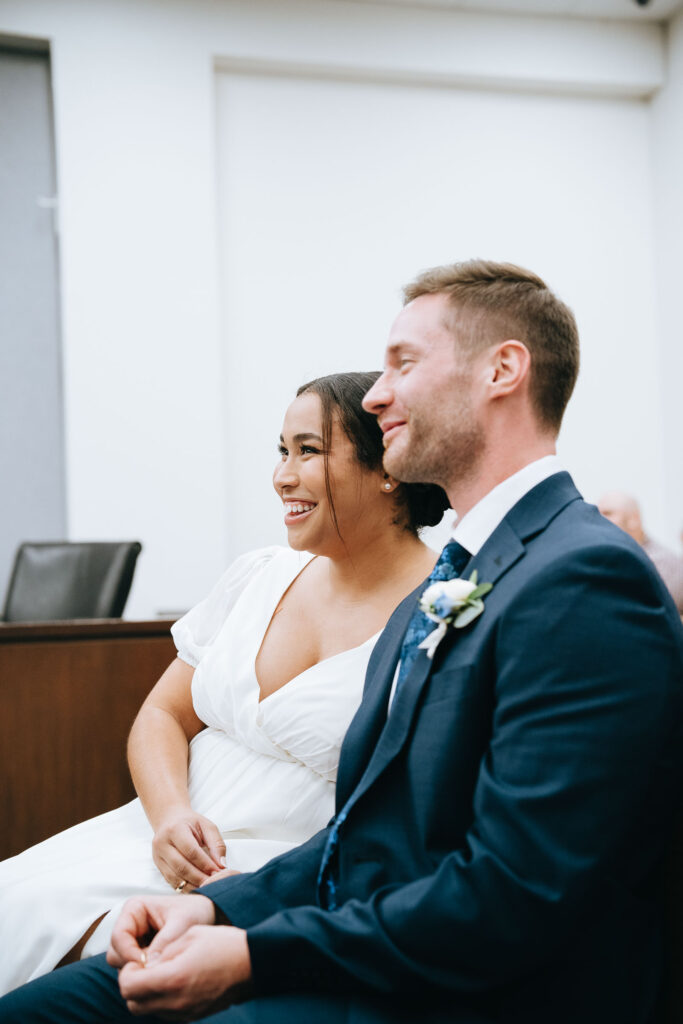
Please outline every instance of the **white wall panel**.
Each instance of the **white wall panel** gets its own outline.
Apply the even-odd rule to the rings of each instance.
[[[499,94],[469,90],[404,87],[373,83],[219,73],[217,77],[219,220],[229,455],[229,490],[249,497],[227,503],[227,533],[240,548],[282,535],[279,510],[267,482],[285,399],[307,377],[336,370],[380,367],[387,328],[399,305],[399,286],[422,267],[477,255],[515,261],[541,272],[575,310],[583,338],[583,371],[559,450],[589,497],[596,498],[605,485],[630,478],[637,464],[639,486],[650,496],[653,511],[662,505],[661,398],[655,319],[647,107],[637,102]]]

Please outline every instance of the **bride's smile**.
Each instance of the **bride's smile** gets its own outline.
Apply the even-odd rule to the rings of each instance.
[[[382,470],[382,435],[374,417],[362,410],[362,399],[379,373],[334,374],[305,384],[285,414],[273,482],[281,502],[290,548],[272,545],[239,556],[209,594],[172,627],[178,655],[151,690],[132,727],[128,746],[132,777],[140,798],[63,832],[0,865],[0,995],[62,963],[104,951],[123,898],[143,894],[171,900],[230,871],[252,871],[307,840],[330,820],[334,810],[334,783],[343,735],[359,705],[370,652],[395,606],[429,574],[437,556],[419,540],[418,528],[438,522],[448,498],[437,488],[404,490]]]
[[[300,501],[295,498],[285,498],[284,503],[285,518],[284,521],[286,526],[292,526],[299,523],[309,515],[316,508],[316,504],[304,501]]]
[[[382,528],[386,529],[386,497],[382,495],[382,471],[362,465],[359,461],[352,442],[335,416],[332,421],[329,441],[326,445],[321,399],[314,393],[304,393],[296,398],[287,409],[278,447],[280,457],[273,474],[274,486],[283,503],[285,525],[288,531],[288,542],[295,550],[306,550],[319,555],[335,555],[354,546],[361,532],[366,545],[373,518],[382,512]]]

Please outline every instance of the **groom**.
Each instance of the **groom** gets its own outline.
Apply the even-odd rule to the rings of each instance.
[[[453,536],[433,574],[428,617],[418,607],[419,590],[398,607],[373,652],[362,703],[341,750],[335,821],[307,843],[255,872],[218,881],[189,896],[130,900],[118,921],[109,955],[60,970],[0,1000],[0,1021],[101,1021],[196,1017],[219,1024],[450,1021],[460,1024],[644,1024],[651,1021],[661,981],[662,939],[654,882],[679,792],[683,757],[683,629],[663,583],[637,545],[584,502],[555,455],[555,441],[578,371],[578,339],[573,315],[536,275],[512,265],[476,261],[427,271],[405,290],[406,304],[391,329],[384,373],[364,400],[385,434],[385,470],[400,480],[439,483],[459,515]]]

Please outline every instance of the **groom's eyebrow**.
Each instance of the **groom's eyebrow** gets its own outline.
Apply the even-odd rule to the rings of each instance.
[[[405,340],[398,340],[387,345],[385,352],[385,365],[392,360],[398,359],[402,353],[407,351],[411,352],[413,347],[409,341]]]

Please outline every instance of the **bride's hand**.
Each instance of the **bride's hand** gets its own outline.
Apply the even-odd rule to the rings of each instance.
[[[160,823],[155,834],[152,845],[154,863],[171,887],[176,889],[183,883],[182,892],[197,887],[208,881],[225,867],[225,844],[216,825],[205,817],[196,813],[190,809],[172,813]]]

